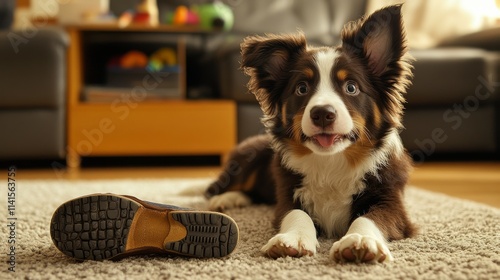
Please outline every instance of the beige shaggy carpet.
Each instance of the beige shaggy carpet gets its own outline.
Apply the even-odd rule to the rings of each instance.
[[[75,197],[98,192],[108,192],[133,195],[146,200],[199,208],[205,208],[206,204],[200,193],[200,186],[208,184],[208,179],[187,179],[169,180],[146,179],[142,180],[78,181],[55,180],[51,181],[37,181],[21,180],[17,182],[16,219],[16,255],[15,272],[8,272],[8,227],[2,224],[0,241],[2,264],[1,279],[73,279],[78,278],[101,279],[500,279],[500,209],[457,199],[409,187],[405,195],[411,217],[422,228],[417,238],[391,242],[390,248],[395,258],[394,262],[387,264],[336,264],[327,257],[333,241],[320,238],[321,248],[315,257],[271,259],[264,257],[258,249],[274,234],[270,223],[274,212],[270,206],[256,206],[228,211],[240,227],[240,242],[233,255],[220,259],[189,259],[177,257],[153,256],[132,257],[116,262],[76,261],[65,256],[53,246],[49,231],[49,224],[53,211],[62,203]],[[6,200],[7,188],[2,188],[5,195],[0,207],[3,222],[7,224]]]

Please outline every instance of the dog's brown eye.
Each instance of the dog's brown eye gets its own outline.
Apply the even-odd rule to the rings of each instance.
[[[344,89],[347,94],[352,95],[357,95],[359,92],[359,90],[355,82],[351,81],[347,81],[344,86]]]
[[[309,91],[309,87],[307,82],[299,82],[296,88],[296,94],[300,96],[306,95]]]

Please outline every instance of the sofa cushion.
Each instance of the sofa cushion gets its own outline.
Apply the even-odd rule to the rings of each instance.
[[[482,50],[469,48],[439,48],[435,49],[414,50],[410,52],[416,60],[414,63],[414,73],[413,84],[407,92],[408,107],[427,105],[437,106],[462,102],[475,95],[486,96],[488,98],[480,98],[482,102],[487,102],[496,98],[497,94],[493,89],[492,81],[496,79],[496,72],[495,68],[498,62],[498,54]]]
[[[261,122],[263,115],[261,108],[257,104],[243,103],[239,103],[237,108],[238,108],[237,116],[238,132],[238,142],[240,142],[251,136],[266,133],[264,126]]]
[[[33,31],[19,30],[0,32],[0,108],[56,108],[64,104],[66,89],[66,49],[69,43],[68,35],[60,29],[40,29]]]
[[[65,157],[65,137],[65,109],[54,110],[50,109],[22,110],[17,109],[13,110],[2,109],[0,112],[0,123],[4,132],[0,138],[0,159],[60,159]]]
[[[410,109],[405,111],[404,122],[405,130],[401,133],[401,137],[405,146],[417,161],[423,161],[435,154],[454,153],[460,152],[463,153],[494,153],[500,151],[500,142],[496,141],[498,126],[498,118],[499,114],[498,109],[493,105],[488,105],[475,108],[470,111],[455,112],[451,106],[439,107],[432,108],[426,107],[419,109]]]

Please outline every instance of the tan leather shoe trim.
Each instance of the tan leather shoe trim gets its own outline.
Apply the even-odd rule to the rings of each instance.
[[[184,226],[171,218],[168,211],[164,210],[162,211],[149,209],[144,207],[140,207],[135,214],[134,219],[130,228],[126,246],[127,251],[146,247],[164,249],[165,240],[177,241],[185,237],[187,232]]]
[[[172,215],[170,214],[168,215],[168,219],[170,226],[170,231],[164,241],[163,245],[167,244],[167,243],[179,241],[187,236],[187,231],[186,227],[179,222],[173,219]]]

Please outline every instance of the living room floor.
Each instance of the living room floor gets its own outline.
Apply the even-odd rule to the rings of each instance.
[[[486,204],[500,208],[500,162],[433,162],[416,165],[409,184],[424,189],[441,193]],[[159,178],[202,178],[209,177],[216,178],[221,167],[120,167],[118,168],[87,168],[62,170],[40,169],[20,169],[17,173],[17,180],[30,179],[66,179],[70,180],[87,179]],[[7,174],[1,174],[2,178]]]

